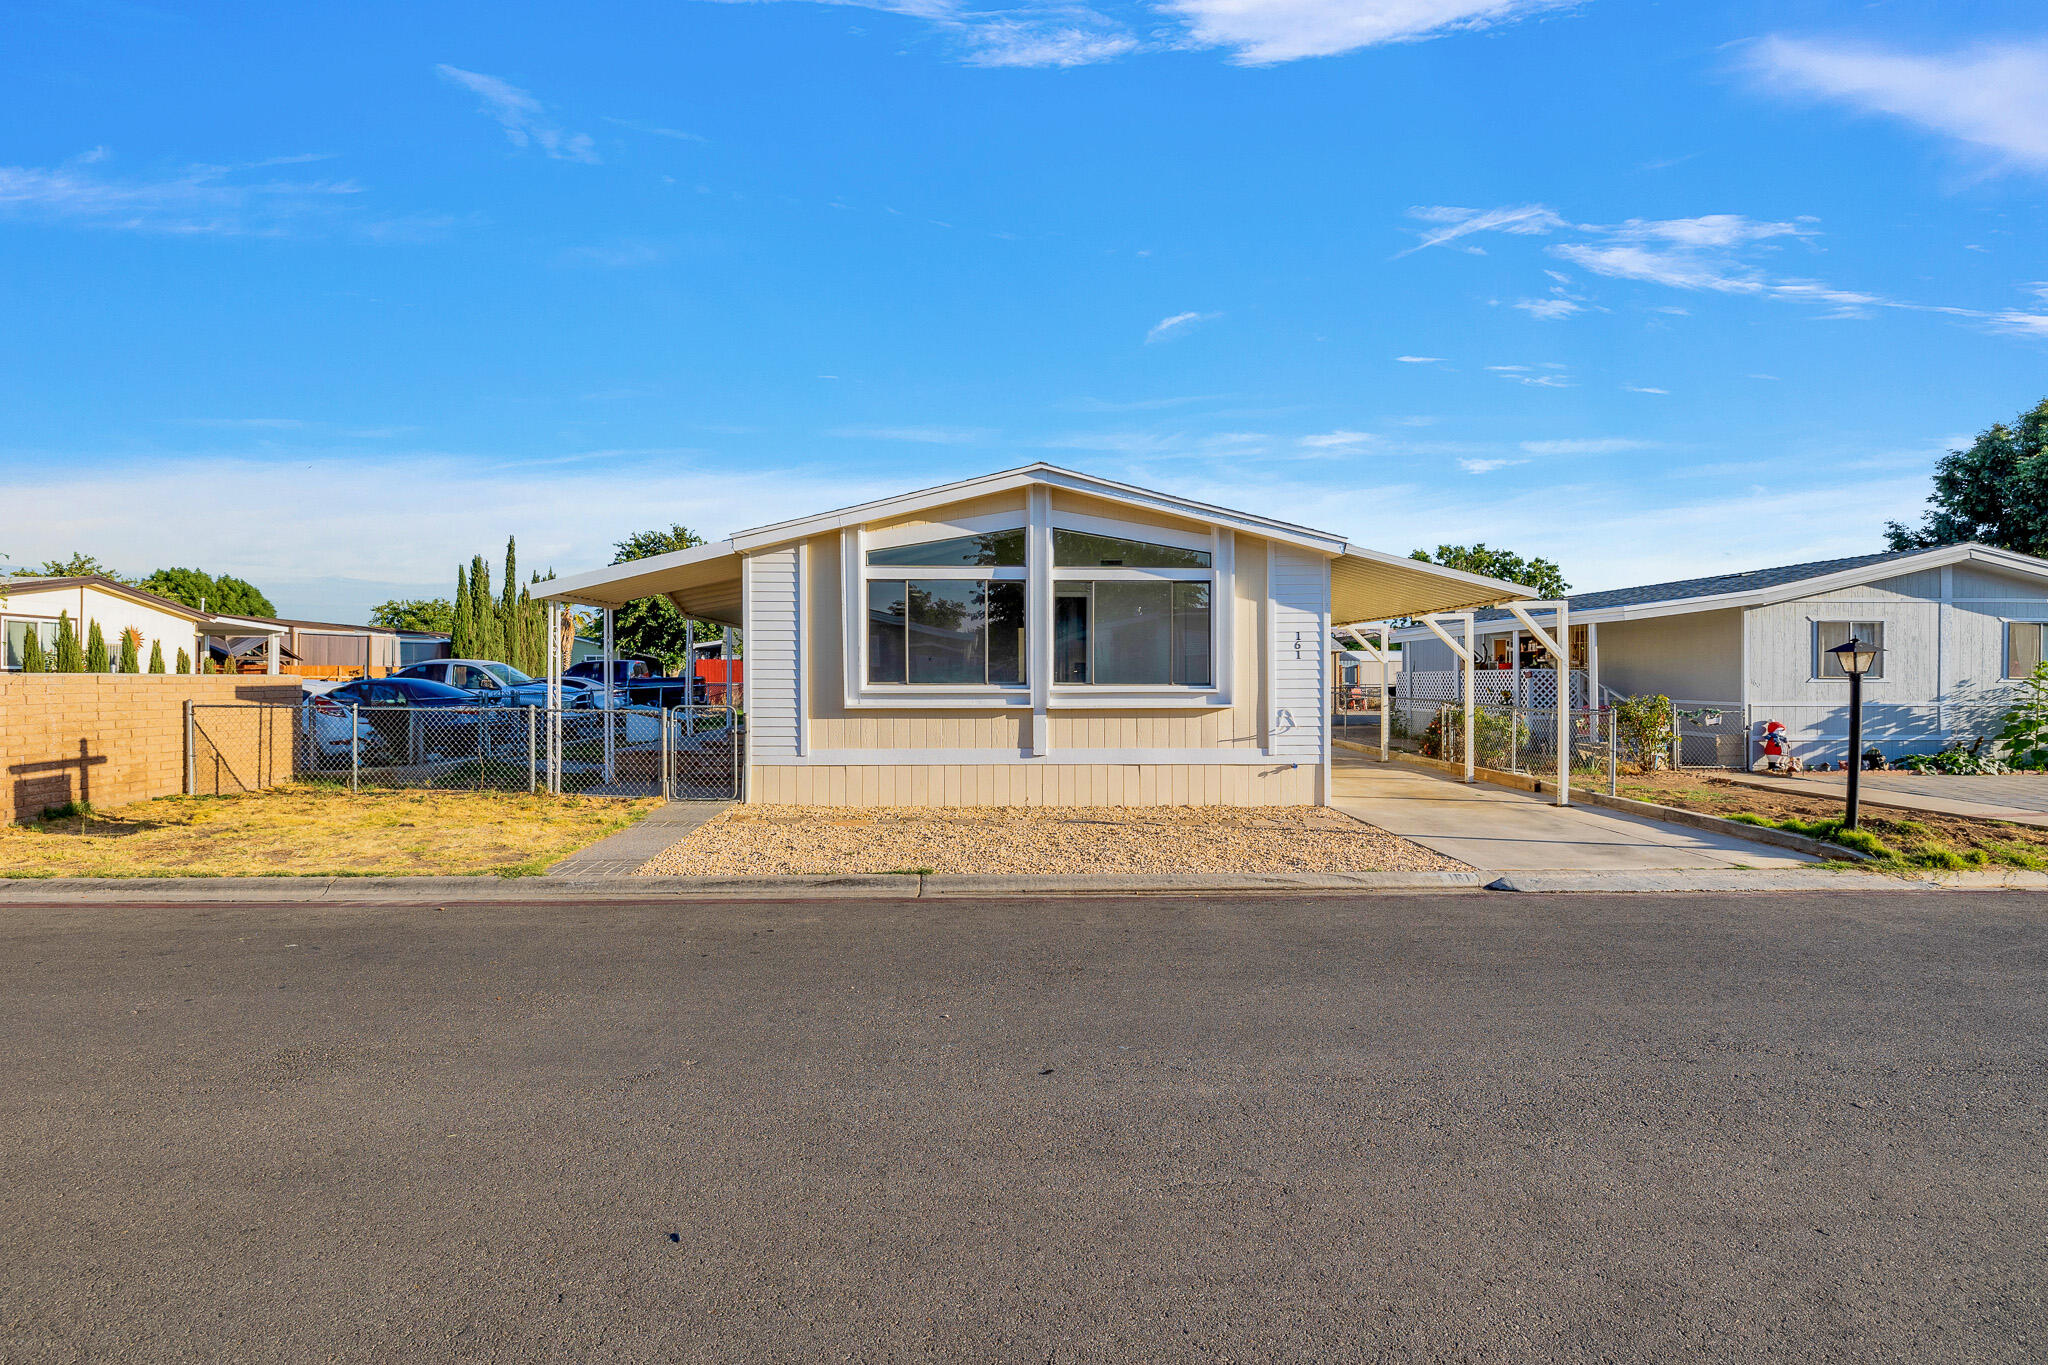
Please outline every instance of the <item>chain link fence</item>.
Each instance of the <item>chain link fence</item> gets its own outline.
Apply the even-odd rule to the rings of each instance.
[[[1473,711],[1472,740],[1474,766],[1553,779],[1558,772],[1558,713],[1555,707],[1480,706]],[[1398,702],[1390,713],[1390,747],[1457,764],[1465,762],[1466,727],[1463,708],[1447,701],[1418,699]],[[1619,761],[1613,713],[1605,709],[1575,708],[1566,712],[1566,749],[1574,782],[1597,781],[1612,791]]]
[[[658,796],[674,800],[737,800],[740,793],[744,714],[737,705],[563,710],[509,706],[351,706],[310,697],[298,705],[196,705],[188,709],[186,730],[187,790],[190,794],[230,794],[259,790],[290,780],[331,784],[357,791],[379,789],[550,790],[549,737],[551,720],[560,731],[559,792],[595,795]]]

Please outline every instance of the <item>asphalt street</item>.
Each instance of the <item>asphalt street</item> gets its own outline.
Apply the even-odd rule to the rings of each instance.
[[[2028,893],[1458,895],[408,907],[122,906],[0,909],[0,1359],[872,1359],[2041,1360],[2048,1335],[2048,897]]]

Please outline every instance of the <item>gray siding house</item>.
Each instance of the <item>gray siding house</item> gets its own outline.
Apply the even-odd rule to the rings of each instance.
[[[1786,566],[1570,596],[1573,701],[1652,693],[1668,695],[1686,712],[1686,762],[1749,766],[1764,724],[1774,720],[1787,726],[1793,754],[1808,762],[1846,759],[1846,681],[1825,651],[1852,635],[1876,640],[1885,650],[1877,672],[1865,678],[1865,741],[1893,757],[1996,734],[2017,686],[2043,658],[2044,625],[2048,625],[2048,561],[1974,543]],[[1475,624],[1481,695],[1529,697],[1523,676],[1553,677],[1526,648],[1519,623],[1502,611],[1484,611]],[[1393,632],[1404,647],[1404,676],[1419,695],[1459,665],[1442,643],[1419,625]]]

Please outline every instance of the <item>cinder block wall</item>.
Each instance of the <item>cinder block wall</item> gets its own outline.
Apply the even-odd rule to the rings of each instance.
[[[185,767],[184,710],[188,699],[202,706],[256,703],[297,704],[301,693],[298,679],[246,676],[0,674],[0,821],[16,821],[77,799],[103,808],[184,791]],[[232,717],[223,712],[201,713],[207,720],[200,744],[200,791],[226,793],[288,780],[292,773],[292,726],[287,712],[275,711]]]

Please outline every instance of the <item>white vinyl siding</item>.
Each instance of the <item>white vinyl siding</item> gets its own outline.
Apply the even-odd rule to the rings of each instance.
[[[795,545],[749,555],[745,561],[746,595],[745,665],[748,739],[752,761],[792,757],[799,753],[799,670],[801,666],[799,580],[799,551]]]
[[[1273,757],[1295,762],[1321,762],[1324,756],[1327,647],[1328,562],[1322,556],[1274,545],[1270,556],[1270,647],[1269,750]]]

